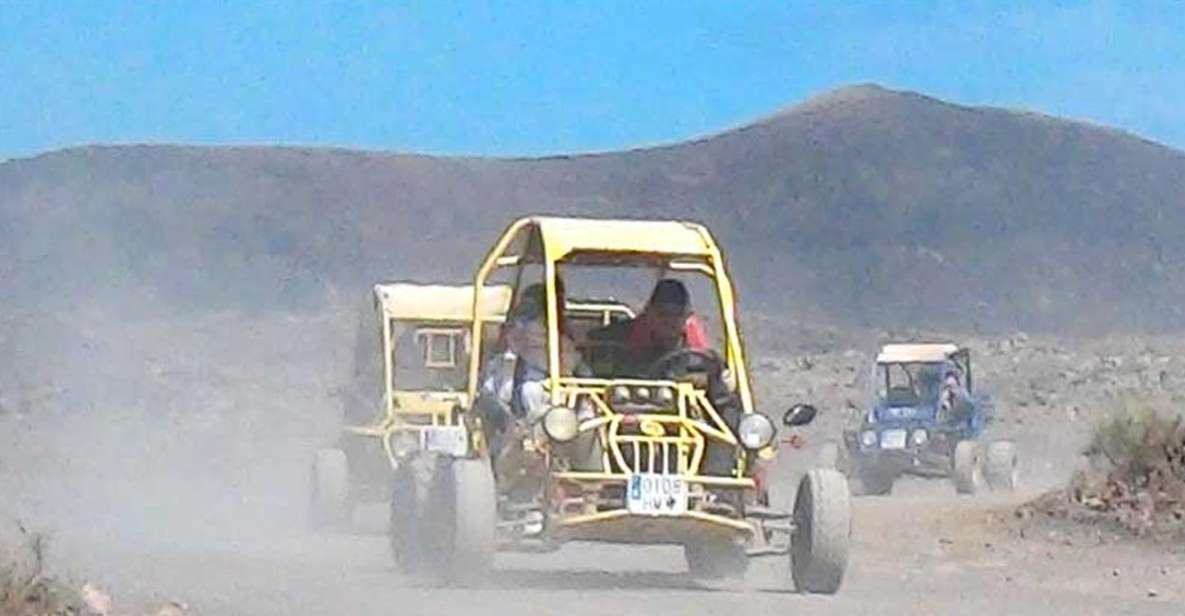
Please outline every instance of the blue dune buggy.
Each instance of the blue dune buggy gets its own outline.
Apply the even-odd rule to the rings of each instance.
[[[854,494],[884,495],[889,493],[896,479],[904,474],[930,478],[951,478],[959,494],[974,494],[986,485],[994,490],[1013,490],[1018,482],[1016,444],[1009,440],[986,440],[984,432],[991,418],[992,406],[986,397],[973,395],[970,350],[953,344],[936,344],[894,344],[883,346],[877,357],[874,372],[875,402],[863,417],[858,430],[845,430],[842,449],[833,444],[821,453],[823,464],[836,466],[847,475]]]

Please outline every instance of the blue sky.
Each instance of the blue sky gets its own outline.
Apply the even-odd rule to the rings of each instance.
[[[725,1],[619,2],[605,1],[502,2],[417,0],[335,2],[171,1],[0,1],[0,160],[85,143],[179,142],[209,144],[306,144],[445,154],[532,155],[609,149],[674,141],[742,124],[829,89],[852,83],[873,82],[965,103],[1019,107],[1111,125],[1185,149],[1185,2],[1005,2],[858,3]]]

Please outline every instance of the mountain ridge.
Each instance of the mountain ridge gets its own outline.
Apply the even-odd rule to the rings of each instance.
[[[962,106],[919,94],[863,84],[820,94],[749,124],[676,143],[620,151],[524,158],[446,157],[408,153],[297,146],[91,145],[0,163],[0,263],[0,290],[19,307],[53,307],[46,294],[83,290],[102,304],[137,296],[162,309],[315,309],[329,296],[360,296],[370,281],[397,277],[463,282],[498,232],[516,216],[532,213],[639,218],[688,218],[708,223],[725,248],[748,308],[772,313],[787,312],[866,326],[898,327],[921,322],[953,327],[1060,329],[1178,328],[1185,303],[1185,261],[1171,250],[1185,238],[1185,153],[1116,129],[1024,111]]]

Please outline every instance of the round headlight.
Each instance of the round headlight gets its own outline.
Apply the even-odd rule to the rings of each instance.
[[[928,440],[928,432],[924,429],[917,429],[912,432],[910,437],[913,445],[918,446],[924,445]]]
[[[543,417],[543,428],[548,437],[559,442],[566,442],[576,438],[578,431],[578,419],[574,410],[561,406],[551,408]]]
[[[651,390],[646,387],[636,387],[633,392],[633,401],[641,403],[646,403],[650,402],[651,396]]]
[[[774,426],[768,418],[759,413],[750,413],[741,420],[738,427],[739,440],[744,447],[751,450],[759,450],[764,448],[772,442],[774,435]]]
[[[657,390],[656,395],[656,401],[663,406],[672,406],[675,400],[674,391],[668,387],[664,387]]]
[[[864,431],[861,435],[861,444],[865,447],[872,447],[876,445],[877,441],[877,435],[875,431],[870,430]]]
[[[629,388],[623,385],[620,385],[612,388],[610,396],[610,403],[617,405],[629,403],[630,396],[630,392]]]

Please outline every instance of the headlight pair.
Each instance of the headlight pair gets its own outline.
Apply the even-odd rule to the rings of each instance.
[[[610,394],[610,402],[615,405],[636,404],[649,404],[663,406],[671,406],[674,402],[674,391],[668,387],[653,387],[641,386],[631,387],[623,385],[614,386]]]
[[[910,434],[910,443],[915,446],[921,446],[927,443],[929,437],[928,432],[924,429],[915,429]],[[860,437],[860,442],[863,447],[868,448],[876,446],[878,441],[878,436],[876,431],[872,430],[867,430],[862,433]]]

